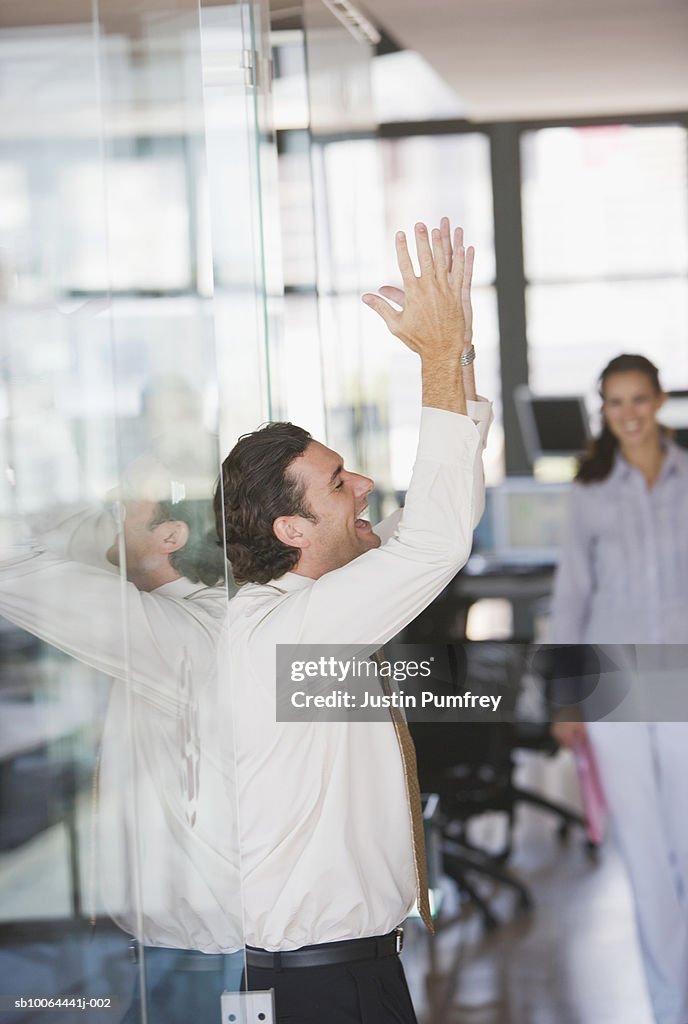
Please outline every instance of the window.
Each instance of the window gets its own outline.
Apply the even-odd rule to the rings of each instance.
[[[684,388],[688,369],[688,210],[687,141],[685,129],[677,125],[636,126],[619,124],[601,127],[565,127],[526,132],[522,138],[523,206],[530,383],[535,392],[594,394],[595,379],[609,359],[623,352],[643,353],[660,367],[665,388]]]
[[[495,484],[503,475],[503,435],[501,423],[497,306],[494,282],[495,262],[489,141],[485,133],[469,133],[411,137],[382,141],[386,204],[387,238],[392,239],[395,231],[401,228],[412,236],[414,224],[418,219],[435,226],[446,213],[454,225],[464,226],[466,243],[476,245],[476,258],[473,287],[475,342],[479,358],[476,362],[476,378],[479,391],[495,401],[495,422],[491,431],[485,460],[487,481]],[[414,456],[420,401],[417,373],[417,356],[401,348],[394,356],[390,372],[390,437],[393,474],[400,487],[407,485]],[[400,284],[393,246],[388,243],[385,249],[385,282]]]

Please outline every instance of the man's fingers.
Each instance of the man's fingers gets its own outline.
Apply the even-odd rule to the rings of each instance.
[[[464,315],[465,329],[465,345],[472,343],[473,334],[472,329],[473,315],[471,297],[471,289],[475,251],[474,247],[469,246],[465,251],[464,273],[463,277],[462,294],[462,306]]]
[[[465,258],[463,284],[464,293],[466,293],[470,299],[470,291],[472,282],[473,270],[475,254],[475,250],[473,246],[469,246],[465,251]]]
[[[449,218],[445,216],[441,218],[440,225],[440,232],[443,250],[448,273],[451,272],[452,262],[452,251],[451,234]]]
[[[440,272],[445,275],[448,273],[448,268],[441,233],[439,229],[435,228],[432,231],[432,248],[434,260],[435,270]]]
[[[379,294],[390,300],[403,309],[405,305],[405,293],[403,290],[393,286],[381,286],[378,290]]]
[[[462,244],[463,233],[461,229],[456,229],[454,236],[454,250],[452,266],[452,270],[450,276],[450,280],[454,286],[459,295],[463,295],[463,285],[465,265],[465,251]]]
[[[377,313],[385,322],[389,330],[395,334],[395,328],[400,314],[384,299],[373,293],[367,293],[362,296],[362,301]]]
[[[421,275],[426,274],[432,274],[434,270],[434,263],[427,228],[424,224],[419,222],[415,226],[415,236],[418,259]]]
[[[470,246],[465,251],[464,268],[462,290],[462,302],[464,309],[464,314],[467,315],[471,313],[471,290],[475,252],[474,247]]]
[[[411,284],[416,280],[416,276],[408,249],[407,241],[404,232],[398,231],[395,237],[395,241],[398,264],[404,284],[407,288]]]

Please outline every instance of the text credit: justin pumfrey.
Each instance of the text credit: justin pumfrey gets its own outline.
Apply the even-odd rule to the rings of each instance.
[[[310,692],[308,688],[292,690],[289,701],[294,709],[392,709],[480,709],[497,712],[502,699],[502,695],[474,693],[469,689],[453,693],[440,692],[430,689],[419,689],[419,682],[433,674],[433,657],[421,661],[405,660],[401,661],[341,659],[325,656],[312,660],[293,660],[290,665],[290,683],[307,683],[315,679],[328,680],[337,685],[326,692]],[[413,692],[407,692],[398,684],[414,681]]]

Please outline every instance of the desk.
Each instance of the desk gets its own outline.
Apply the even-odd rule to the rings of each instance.
[[[0,701],[0,763],[8,762],[23,754],[44,748],[50,743],[72,736],[93,720],[90,711],[85,711],[65,701],[53,700],[43,700],[35,701],[12,699],[4,700]]]
[[[53,823],[63,822],[67,833],[73,916],[81,915],[81,895],[77,831],[74,805],[77,783],[74,761],[70,759],[51,759],[46,752],[50,744],[73,737],[93,721],[90,712],[67,701],[47,700],[33,702],[12,699],[0,701],[0,840],[0,848],[14,848]]]
[[[510,602],[513,610],[513,640],[531,643],[534,639],[534,606],[551,595],[555,566],[538,564],[508,564],[492,565],[480,556],[472,556],[464,570],[456,576],[452,584],[452,591],[456,599],[466,604],[467,608],[479,599],[500,598]]]
[[[467,614],[471,605],[480,600],[499,598],[509,601],[513,611],[513,634],[511,639],[518,642],[531,643],[534,639],[534,613],[536,604],[551,595],[555,567],[551,565],[503,564],[491,564],[480,556],[472,556],[467,565],[424,612],[419,615],[403,633],[404,642],[424,642],[431,641],[457,643],[464,640]]]

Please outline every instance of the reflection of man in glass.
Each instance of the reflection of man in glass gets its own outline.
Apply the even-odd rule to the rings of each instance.
[[[135,484],[120,507],[121,530],[116,540],[113,517],[76,510],[58,517],[36,538],[30,551],[0,564],[0,615],[114,679],[103,729],[98,776],[96,881],[110,915],[122,929],[144,946],[150,1021],[217,1019],[228,958],[203,954],[225,954],[241,947],[232,805],[233,768],[229,729],[217,685],[216,646],[226,611],[224,563],[209,521],[209,502],[184,501],[182,485],[166,480],[166,494],[147,463],[135,475],[146,487]],[[111,567],[126,565],[127,583]],[[139,1021],[138,1009],[134,1006],[125,1019]],[[169,1017],[170,1003],[184,1016]],[[201,951],[191,965],[189,951]]]
[[[366,296],[398,337],[421,356],[423,410],[417,458],[403,514],[373,529],[364,517],[373,481],[346,469],[341,457],[292,424],[272,424],[241,438],[225,461],[215,507],[236,579],[244,584],[230,604],[229,682],[234,720],[247,969],[250,989],[274,989],[278,1021],[410,1023],[416,1020],[399,959],[399,927],[418,897],[420,912],[429,921],[422,846],[414,760],[404,722],[277,722],[275,712],[275,661],[277,644],[329,645],[318,652],[350,659],[354,651],[369,655],[408,624],[444,588],[467,559],[483,499],[481,452],[489,417],[489,403],[466,401],[465,367],[472,378],[463,311],[464,255],[460,237],[455,238],[453,263],[448,221],[430,237],[424,226],[417,226],[416,239],[421,276],[415,276],[403,234],[397,237],[397,251],[406,294],[383,292],[404,308],[400,314],[379,297]]]
[[[212,544],[208,519],[208,502],[197,501],[159,502],[141,500],[121,505],[125,554],[125,567],[127,579],[141,591],[149,592],[182,577],[211,586],[222,581],[217,572],[222,570],[217,551]],[[106,552],[106,558],[111,565],[120,567],[120,543],[115,539]]]

